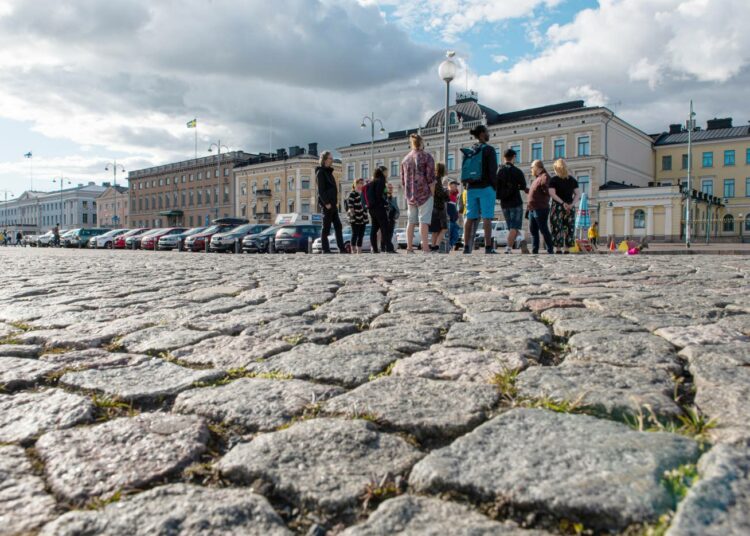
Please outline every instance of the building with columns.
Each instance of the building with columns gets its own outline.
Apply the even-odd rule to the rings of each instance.
[[[485,124],[490,132],[490,144],[494,146],[499,156],[508,148],[513,148],[518,155],[517,164],[529,177],[531,160],[541,159],[549,169],[556,158],[565,158],[571,172],[578,180],[581,191],[588,193],[593,221],[598,219],[602,210],[599,194],[600,187],[611,180],[644,187],[653,181],[654,157],[653,138],[629,124],[604,107],[586,107],[583,101],[574,101],[518,111],[499,113],[479,103],[477,92],[457,92],[455,104],[450,107],[448,117],[449,146],[447,155],[443,154],[445,110],[438,111],[421,127],[389,133],[386,139],[376,140],[372,148],[374,166],[385,165],[389,171],[389,179],[397,188],[400,208],[405,208],[399,177],[401,160],[409,151],[409,135],[415,131],[425,139],[425,149],[432,154],[436,162],[446,162],[449,178],[460,177],[461,149],[475,143],[469,132],[476,125]],[[354,178],[369,178],[372,173],[370,169],[371,149],[370,143],[358,143],[337,149],[341,153],[344,178],[341,183],[342,191],[348,191]],[[503,218],[497,205],[496,218]],[[406,215],[402,209],[402,220]]]
[[[58,223],[62,229],[89,228],[98,226],[97,211],[97,198],[106,190],[105,186],[91,182],[60,190],[46,192],[34,191],[26,191],[17,198],[0,203],[0,227],[30,233],[42,233],[54,228]]]
[[[109,227],[113,228],[120,227],[128,227],[128,219],[129,197],[127,188],[119,186],[112,186],[105,182],[106,189],[97,200],[97,217],[99,224],[103,227]]]
[[[317,201],[317,188],[315,174],[315,168],[320,164],[316,143],[310,143],[307,151],[299,147],[291,147],[288,154],[285,149],[279,149],[272,160],[255,162],[235,169],[235,192],[236,204],[235,213],[240,217],[247,218],[253,223],[273,223],[278,214],[289,213],[312,214],[319,212]],[[334,178],[341,181],[341,162],[334,161]]]

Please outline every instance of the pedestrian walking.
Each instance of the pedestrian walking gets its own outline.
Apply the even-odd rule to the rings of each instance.
[[[372,253],[377,253],[381,252],[386,253],[395,252],[392,243],[388,238],[393,235],[389,228],[389,223],[388,212],[390,205],[387,201],[386,197],[387,181],[387,169],[383,166],[378,166],[375,170],[372,181],[368,184],[364,193],[371,220],[371,232],[370,236]],[[380,232],[380,246],[378,246],[378,232]]]
[[[352,186],[352,190],[347,198],[347,202],[349,221],[352,231],[351,246],[351,252],[358,254],[362,252],[362,245],[366,227],[369,221],[367,212],[364,206],[362,195],[362,191],[364,187],[364,179],[360,178],[355,181]]]
[[[486,254],[496,254],[492,242],[492,220],[494,216],[496,193],[496,176],[498,164],[495,149],[486,143],[489,141],[489,133],[485,125],[479,125],[469,132],[478,141],[472,149],[474,154],[481,155],[481,177],[470,181],[465,181],[462,173],[462,180],[467,191],[466,204],[466,221],[464,227],[464,254],[472,253],[476,225],[481,216],[483,224]],[[467,157],[465,153],[465,162]]]
[[[435,167],[435,172],[436,180],[435,184],[433,210],[432,219],[429,228],[431,235],[431,240],[430,251],[435,252],[439,252],[441,243],[448,229],[447,204],[449,199],[447,191],[443,184],[446,173],[446,169],[444,163],[437,163]]]
[[[446,206],[448,219],[449,231],[449,249],[453,250],[458,242],[460,236],[461,228],[459,221],[459,211],[458,207],[459,199],[459,181],[451,180],[448,186],[448,196],[449,198]]]
[[[550,178],[549,187],[549,193],[552,201],[551,216],[552,235],[556,254],[569,253],[569,249],[575,244],[575,213],[576,202],[579,197],[579,186],[576,179],[570,175],[566,163],[563,159],[557,159],[554,164],[555,175]]]
[[[16,233],[16,246],[22,245],[21,244],[23,238],[23,236],[20,230]]]
[[[53,230],[53,242],[56,248],[60,246],[60,237],[59,224],[60,223],[56,224]]]
[[[410,134],[410,141],[411,150],[401,162],[401,178],[405,193],[408,210],[407,239],[407,253],[413,253],[413,237],[415,226],[419,225],[420,237],[420,242],[423,252],[429,253],[428,238],[428,231],[432,218],[432,212],[434,203],[435,173],[435,164],[431,155],[424,150],[424,143],[422,137],[417,134]]]
[[[532,235],[532,253],[537,254],[539,251],[540,241],[539,237],[540,231],[544,239],[546,248],[548,254],[553,254],[553,240],[548,225],[550,196],[549,191],[549,184],[550,178],[541,160],[535,160],[532,164],[531,170],[532,174],[535,178],[532,183],[529,192],[528,202],[527,202],[530,231]]]
[[[393,233],[397,226],[397,223],[400,217],[400,210],[396,196],[393,195],[393,190],[394,186],[391,182],[387,182],[386,192],[389,228],[390,234],[387,238],[389,246],[388,252],[395,252],[395,248],[393,248]]]
[[[323,216],[323,223],[321,237],[321,244],[323,253],[331,253],[329,241],[328,237],[333,225],[340,253],[345,253],[342,226],[338,212],[338,189],[333,172],[333,157],[331,151],[324,151],[321,155],[318,168],[316,166],[316,180],[317,184],[318,200]]]
[[[597,245],[599,235],[598,226],[598,222],[595,221],[589,229],[587,234],[589,242],[594,250],[598,250],[598,243]]]
[[[509,230],[505,253],[510,254],[517,237],[522,228],[523,220],[523,203],[520,192],[529,193],[523,172],[515,166],[516,152],[512,149],[507,149],[503,154],[504,162],[497,172],[497,199],[500,200],[502,212]]]

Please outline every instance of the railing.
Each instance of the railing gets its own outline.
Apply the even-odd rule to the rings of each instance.
[[[474,127],[479,125],[484,124],[484,120],[480,119],[479,120],[460,122],[449,125],[448,131],[455,131],[474,128]],[[442,133],[445,131],[442,125],[441,126],[426,128],[421,128],[419,131],[422,136],[432,135]]]

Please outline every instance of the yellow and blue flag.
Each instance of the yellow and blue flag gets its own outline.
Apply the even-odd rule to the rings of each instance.
[[[197,128],[197,119],[190,120],[192,121],[187,122],[187,128]]]

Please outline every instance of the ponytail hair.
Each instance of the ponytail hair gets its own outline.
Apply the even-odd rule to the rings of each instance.
[[[424,144],[423,139],[419,134],[414,133],[410,135],[410,145],[413,150],[420,150],[423,148]]]

